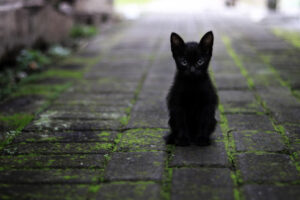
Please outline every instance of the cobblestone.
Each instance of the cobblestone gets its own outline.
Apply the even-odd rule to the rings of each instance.
[[[118,180],[118,181],[123,180],[121,181],[130,180],[161,180],[163,171],[163,163],[164,159],[163,157],[163,153],[159,152],[131,152],[129,153],[114,153],[110,161],[109,161],[105,175],[105,179],[113,181]]]
[[[230,177],[230,172],[228,169],[210,168],[204,168],[196,169],[190,168],[192,169],[175,169],[174,172],[173,179],[172,184],[173,182],[172,193],[172,199],[220,199],[218,198],[227,199],[234,199],[233,195],[233,191],[232,187],[233,185],[232,181]]]
[[[241,170],[241,174],[244,181],[255,182],[264,182],[283,181],[283,182],[299,180],[299,176],[295,166],[293,165],[292,161],[288,155],[276,154],[265,154],[261,155],[251,154],[242,154],[237,157],[238,165],[239,169]]]

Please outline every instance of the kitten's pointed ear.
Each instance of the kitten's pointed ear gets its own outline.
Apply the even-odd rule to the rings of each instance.
[[[212,31],[210,31],[208,32],[204,35],[200,41],[199,45],[200,47],[201,48],[207,52],[210,52],[211,54],[214,40],[214,36]]]
[[[171,49],[173,53],[176,52],[177,52],[184,47],[185,44],[182,38],[177,34],[173,32],[172,31],[170,39],[171,43]]]

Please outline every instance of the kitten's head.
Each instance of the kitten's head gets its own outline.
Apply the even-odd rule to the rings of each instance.
[[[212,31],[205,34],[202,38],[199,43],[191,42],[185,43],[181,37],[177,33],[172,33],[170,38],[171,42],[171,48],[174,60],[175,60],[178,72],[188,76],[200,76],[207,73],[207,69],[212,55],[212,50],[214,37]]]

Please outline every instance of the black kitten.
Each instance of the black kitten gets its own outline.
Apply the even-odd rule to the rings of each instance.
[[[201,145],[209,145],[210,141],[209,137],[215,129],[216,123],[215,112],[218,102],[218,98],[214,87],[210,79],[208,72],[208,68],[212,53],[213,39],[214,41],[213,33],[210,31],[204,35],[199,43],[193,42],[184,43],[183,39],[178,34],[174,33],[171,34],[171,48],[174,59],[176,63],[177,69],[173,84],[167,97],[167,101],[169,113],[169,124],[171,131],[165,138],[167,144],[173,144],[183,146],[192,144]]]

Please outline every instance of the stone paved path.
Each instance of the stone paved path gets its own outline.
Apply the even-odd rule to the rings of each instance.
[[[209,13],[196,15],[147,15],[139,20],[116,28],[115,30],[97,37],[67,65],[60,65],[75,70],[84,68],[84,77],[75,80],[73,85],[55,100],[19,134],[1,150],[0,163],[0,199],[150,199],[171,199],[175,200],[188,199],[245,199],[250,200],[280,199],[291,200],[300,199],[300,104],[298,96],[300,87],[299,75],[300,51],[287,42],[273,35],[266,26],[252,22],[241,16],[239,18]],[[198,40],[207,30],[213,30],[215,35],[214,55],[211,67],[220,100],[218,115],[219,125],[213,136],[215,142],[209,147],[183,147],[165,146],[162,137],[168,132],[165,97],[172,80],[175,68],[170,52],[169,37],[171,31],[179,32],[187,40]]]

